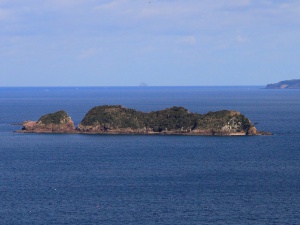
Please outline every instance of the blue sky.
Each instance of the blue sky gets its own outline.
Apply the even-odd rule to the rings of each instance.
[[[144,0],[14,0],[0,0],[0,86],[136,86],[143,82],[151,86],[212,85],[263,85],[287,79],[300,78],[300,0]]]

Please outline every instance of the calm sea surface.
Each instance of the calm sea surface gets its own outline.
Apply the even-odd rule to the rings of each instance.
[[[300,224],[300,90],[267,90],[260,87],[152,87],[42,88],[0,88],[0,224],[26,225],[39,224],[194,224]],[[17,134],[12,131],[22,128],[17,123],[27,120],[37,120],[41,115],[63,109],[68,112],[77,125],[91,107],[105,104],[118,104],[146,112],[174,106],[183,106],[194,112],[202,113],[224,109],[236,110],[245,114],[261,130],[274,132],[274,136],[238,137],[161,136],[123,135],[33,134]]]

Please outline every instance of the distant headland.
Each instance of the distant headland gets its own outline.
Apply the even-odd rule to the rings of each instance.
[[[289,80],[281,81],[277,83],[272,84],[268,84],[266,87],[266,89],[300,89],[300,79],[292,79],[294,80]]]
[[[60,111],[42,116],[38,121],[24,121],[22,130],[16,131],[22,133],[68,133],[91,134],[165,134],[188,135],[218,135],[222,136],[243,135],[267,135],[272,134],[267,132],[259,132],[247,117],[237,111],[225,110],[203,114],[193,113],[182,107],[173,107],[158,111],[154,111],[147,113],[124,107],[120,105],[105,105],[101,106],[97,106],[88,111],[88,112],[76,128],[71,118],[65,111]]]

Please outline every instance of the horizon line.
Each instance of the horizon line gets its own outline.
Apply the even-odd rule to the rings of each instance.
[[[135,85],[118,85],[112,86],[114,85],[98,86],[87,85],[85,86],[74,86],[76,85],[64,86],[42,86],[44,85],[38,86],[0,86],[0,88],[113,88],[132,87],[142,88],[157,87],[254,87],[267,86],[264,84],[262,85],[149,85],[145,86]]]

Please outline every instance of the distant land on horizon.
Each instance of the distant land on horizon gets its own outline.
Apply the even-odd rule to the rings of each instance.
[[[141,85],[122,86],[100,86],[102,85],[96,86],[97,85],[93,86],[60,86],[0,86],[0,88],[150,88],[157,88],[164,87],[168,88],[185,87],[201,87],[216,88],[220,87],[220,88],[224,87],[228,88],[251,87],[260,87],[258,88],[265,87],[265,85],[264,84],[250,85],[169,85],[171,86],[165,85],[161,85],[163,86],[157,85],[152,85],[144,84],[146,85],[139,84]]]
[[[287,80],[281,81],[277,83],[271,84],[267,84],[266,89],[300,89],[300,79],[293,79],[291,80]]]

